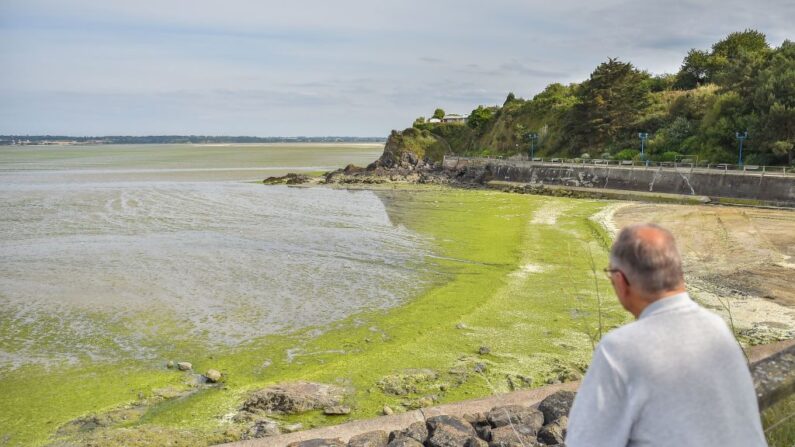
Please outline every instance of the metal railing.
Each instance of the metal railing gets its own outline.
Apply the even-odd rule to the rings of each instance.
[[[777,176],[795,176],[795,168],[786,166],[742,165],[719,163],[690,162],[686,160],[678,162],[665,162],[574,158],[542,158],[536,157],[531,160],[527,157],[477,157],[445,156],[445,160],[452,159],[469,161],[479,163],[486,163],[516,166],[569,166],[576,167],[587,166],[632,169],[640,169],[669,170],[695,172],[722,173],[726,174],[739,175]]]

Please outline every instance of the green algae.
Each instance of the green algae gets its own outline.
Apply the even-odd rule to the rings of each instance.
[[[606,246],[610,238],[589,218],[607,204],[600,201],[415,187],[377,189],[392,222],[427,236],[435,255],[426,261],[427,274],[435,282],[414,300],[394,309],[362,313],[322,328],[310,328],[287,335],[263,337],[231,350],[204,349],[199,341],[176,337],[158,342],[147,337],[150,348],[162,354],[160,359],[28,368],[0,372],[0,432],[8,435],[8,445],[40,445],[49,442],[57,429],[71,420],[88,414],[105,412],[148,399],[160,388],[190,388],[193,375],[164,368],[166,360],[188,360],[199,373],[213,367],[225,373],[226,381],[221,387],[197,388],[191,394],[156,402],[139,418],[100,429],[102,437],[94,433],[69,435],[78,442],[88,440],[97,445],[123,445],[131,439],[151,439],[150,446],[176,435],[208,443],[232,440],[237,436],[230,418],[250,391],[283,381],[308,380],[339,384],[352,389],[350,416],[325,416],[319,412],[281,418],[286,422],[300,422],[308,427],[377,416],[385,404],[399,411],[427,402],[450,402],[577,377],[587,364],[596,335],[628,320],[610,294],[607,280],[594,276],[607,262]],[[377,385],[385,379],[414,370],[434,370],[436,377],[402,395],[386,392]],[[178,335],[178,321],[167,321],[156,330],[171,335]],[[534,224],[534,217],[551,215],[557,218]],[[489,346],[489,354],[479,354],[479,346]]]

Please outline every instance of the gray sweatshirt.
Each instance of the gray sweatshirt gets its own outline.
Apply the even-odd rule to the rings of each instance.
[[[566,447],[670,446],[675,447],[747,447],[766,446],[753,384],[745,358],[725,322],[718,316],[702,308],[686,292],[661,299],[647,306],[636,321],[610,332],[600,342],[571,409]]]

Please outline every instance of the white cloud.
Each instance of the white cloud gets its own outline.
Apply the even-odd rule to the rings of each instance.
[[[273,135],[314,134],[386,135],[390,129],[408,126],[415,116],[429,114],[437,106],[464,113],[480,104],[500,104],[509,90],[528,98],[549,83],[584,80],[598,63],[615,56],[654,72],[675,71],[689,47],[705,47],[730,32],[752,27],[767,33],[773,43],[778,45],[792,29],[786,18],[795,16],[795,3],[781,0],[762,0],[753,4],[738,0],[715,1],[560,0],[555,2],[508,0],[485,2],[455,0],[389,2],[298,0],[286,2],[242,0],[149,0],[130,2],[99,0],[5,0],[0,3],[0,59],[6,62],[0,73],[0,133],[205,133]]]

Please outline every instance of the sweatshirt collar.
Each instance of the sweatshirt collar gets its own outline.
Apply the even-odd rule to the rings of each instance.
[[[648,305],[641,313],[638,320],[646,318],[653,315],[666,312],[693,304],[688,292],[684,292],[662,298],[661,298]]]

